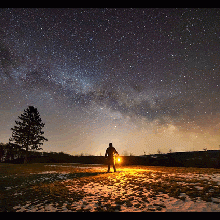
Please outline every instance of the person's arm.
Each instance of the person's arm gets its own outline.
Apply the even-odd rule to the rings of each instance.
[[[119,155],[117,151],[116,150],[115,148],[115,154]]]

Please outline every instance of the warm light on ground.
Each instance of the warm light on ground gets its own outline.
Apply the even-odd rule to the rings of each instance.
[[[135,212],[146,212],[153,211],[172,212],[195,211],[199,212],[204,211],[220,211],[220,205],[219,191],[220,181],[220,169],[175,167],[143,166],[129,165],[131,166],[116,166],[117,172],[113,172],[107,173],[107,166],[99,164],[79,164],[67,163],[43,164],[38,164],[28,164],[24,166],[23,164],[0,164],[0,180],[2,184],[1,194],[5,200],[5,205],[0,207],[0,212],[5,211],[28,212],[56,212],[68,211],[77,212]],[[118,157],[114,158],[118,161]],[[121,161],[124,161],[122,156]]]

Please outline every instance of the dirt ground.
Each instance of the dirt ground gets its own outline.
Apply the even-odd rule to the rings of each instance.
[[[14,164],[0,164],[0,211],[7,211],[34,212],[39,211],[43,212],[50,211],[99,212],[126,212],[159,211],[220,211],[220,169],[191,168],[164,167],[148,166],[121,166],[117,167],[117,172],[106,173],[108,167],[98,164],[94,165],[72,164],[68,163],[64,164],[42,164],[37,164],[18,165]]]

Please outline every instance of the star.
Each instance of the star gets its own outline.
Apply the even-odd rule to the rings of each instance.
[[[163,152],[174,151],[183,151],[207,149],[218,149],[219,141],[219,102],[220,98],[219,85],[220,80],[219,69],[219,53],[220,47],[219,34],[219,9],[155,8],[85,8],[51,8],[9,8],[0,10],[1,25],[0,60],[1,123],[0,127],[1,141],[6,143],[11,135],[10,129],[17,118],[28,105],[37,107],[45,126],[45,136],[49,141],[43,145],[44,151],[61,151],[72,154],[74,152],[79,154],[86,151],[90,154],[100,153],[100,147],[107,147],[110,142],[121,152],[126,151],[136,155],[141,155],[145,152],[156,153],[159,148]]]

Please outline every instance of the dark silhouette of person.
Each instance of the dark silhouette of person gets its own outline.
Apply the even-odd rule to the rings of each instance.
[[[115,164],[115,160],[114,158],[116,154],[119,155],[115,148],[112,146],[112,143],[109,143],[109,147],[106,149],[105,158],[107,158],[108,170],[107,172],[111,171],[110,170],[110,165],[113,165],[114,172],[116,172]]]

